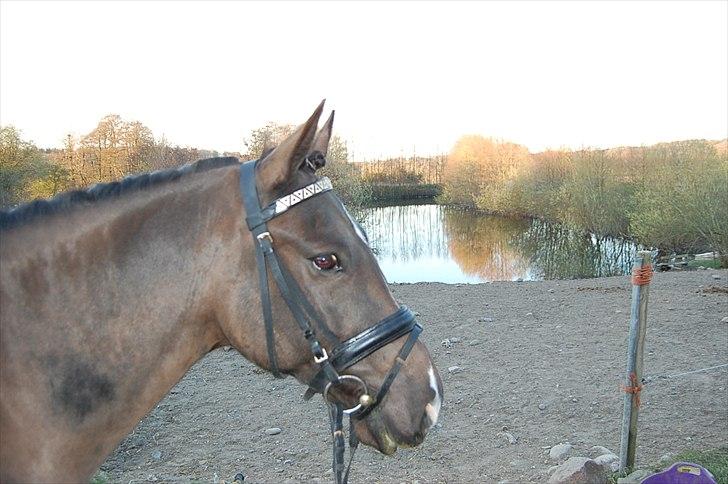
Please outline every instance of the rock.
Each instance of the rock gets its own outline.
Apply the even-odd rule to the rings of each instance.
[[[458,373],[462,371],[462,368],[459,366],[450,366],[452,367],[448,367],[448,372],[452,374],[454,374]]]
[[[452,346],[452,342],[450,339],[446,339],[441,342],[442,346],[447,347],[445,348],[449,348]]]
[[[612,451],[605,447],[601,446],[593,446],[590,450],[590,454],[595,457],[608,454],[614,454]],[[592,402],[593,405],[596,402]]]
[[[270,435],[276,435],[281,433],[282,431],[282,429],[273,427],[275,428],[270,428],[265,430],[265,434]]]
[[[561,460],[565,458],[572,450],[572,444],[568,443],[560,443],[551,447],[549,453],[549,457],[553,460]]]
[[[550,293],[554,293],[554,289],[549,289],[548,292]]]
[[[516,279],[516,282],[523,282],[523,278],[520,278],[520,277]]]
[[[628,476],[616,479],[618,484],[637,484],[641,483],[644,479],[652,474],[652,472],[648,470],[643,469],[641,470],[637,470],[628,475]]]
[[[495,320],[492,318],[487,317],[483,317],[478,319],[479,322],[492,322]]]
[[[673,462],[674,456],[676,454],[670,453],[668,453],[663,455],[659,458],[659,462],[662,464],[670,464]]]
[[[162,455],[161,451],[159,450],[154,450],[151,454],[152,459],[157,460],[157,461],[161,459]]]
[[[527,314],[526,312],[526,316],[532,316],[533,314],[532,312],[528,312]]]
[[[615,472],[619,470],[619,456],[612,453],[604,454],[594,459],[597,464],[602,466],[606,471],[611,472]]]
[[[547,404],[545,403],[540,403],[538,406],[539,410],[543,410],[542,411],[546,409],[547,408]]]
[[[461,342],[461,338],[457,337],[452,337],[448,339],[450,339],[451,343],[457,343]]]
[[[712,274],[711,278],[712,277],[715,280],[719,280],[723,277],[721,275],[717,274]]]
[[[509,444],[514,445],[517,443],[517,438],[512,434],[508,432],[500,432],[496,435],[505,437],[508,440]]]
[[[583,457],[571,457],[564,463],[557,468],[548,480],[548,484],[605,484],[607,480],[604,468],[589,458]]]
[[[476,339],[469,341],[469,346],[476,346],[481,344],[482,343],[478,340]],[[728,321],[728,318],[726,318],[727,319]],[[727,320],[726,322],[728,322]]]
[[[728,323],[728,317],[725,317],[721,319],[721,322],[724,323]]]

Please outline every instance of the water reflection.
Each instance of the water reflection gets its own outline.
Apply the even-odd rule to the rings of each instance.
[[[364,225],[383,271],[389,282],[418,282],[422,281],[457,282],[479,282],[523,279],[528,280],[582,278],[624,274],[630,270],[632,255],[637,248],[632,242],[613,238],[600,238],[543,221],[516,219],[471,213],[436,205],[410,205],[370,208],[364,212]]]

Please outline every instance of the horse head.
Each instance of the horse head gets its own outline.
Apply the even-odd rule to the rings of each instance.
[[[421,329],[411,313],[397,302],[390,291],[369,246],[364,232],[317,171],[325,165],[325,157],[332,131],[333,113],[318,133],[317,126],[323,107],[323,102],[308,120],[262,158],[247,166],[253,181],[241,180],[241,202],[250,232],[242,235],[241,264],[231,264],[226,280],[233,281],[229,302],[234,308],[221,322],[226,338],[247,358],[276,374],[291,375],[317,392],[325,392],[329,401],[354,408],[354,429],[360,440],[386,454],[394,453],[398,446],[411,447],[421,443],[427,431],[436,423],[442,400],[442,383],[425,345],[416,339]],[[261,312],[261,305],[266,312],[270,306],[269,323]]]

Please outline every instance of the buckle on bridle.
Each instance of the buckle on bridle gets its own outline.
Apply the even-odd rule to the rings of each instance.
[[[271,235],[270,232],[266,231],[256,236],[256,238],[259,242],[260,243],[263,239],[267,239],[270,244],[274,243]]]
[[[322,354],[319,358],[314,353],[314,362],[318,364],[322,363],[328,360],[328,355],[325,348],[321,348]]]

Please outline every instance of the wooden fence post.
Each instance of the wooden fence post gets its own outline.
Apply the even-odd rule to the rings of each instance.
[[[638,413],[640,404],[640,394],[642,387],[643,363],[643,352],[647,326],[647,307],[652,270],[651,265],[651,253],[647,251],[639,251],[635,257],[632,278],[632,294],[630,328],[628,344],[627,369],[624,388],[625,392],[620,448],[620,471],[634,468],[636,447]]]

